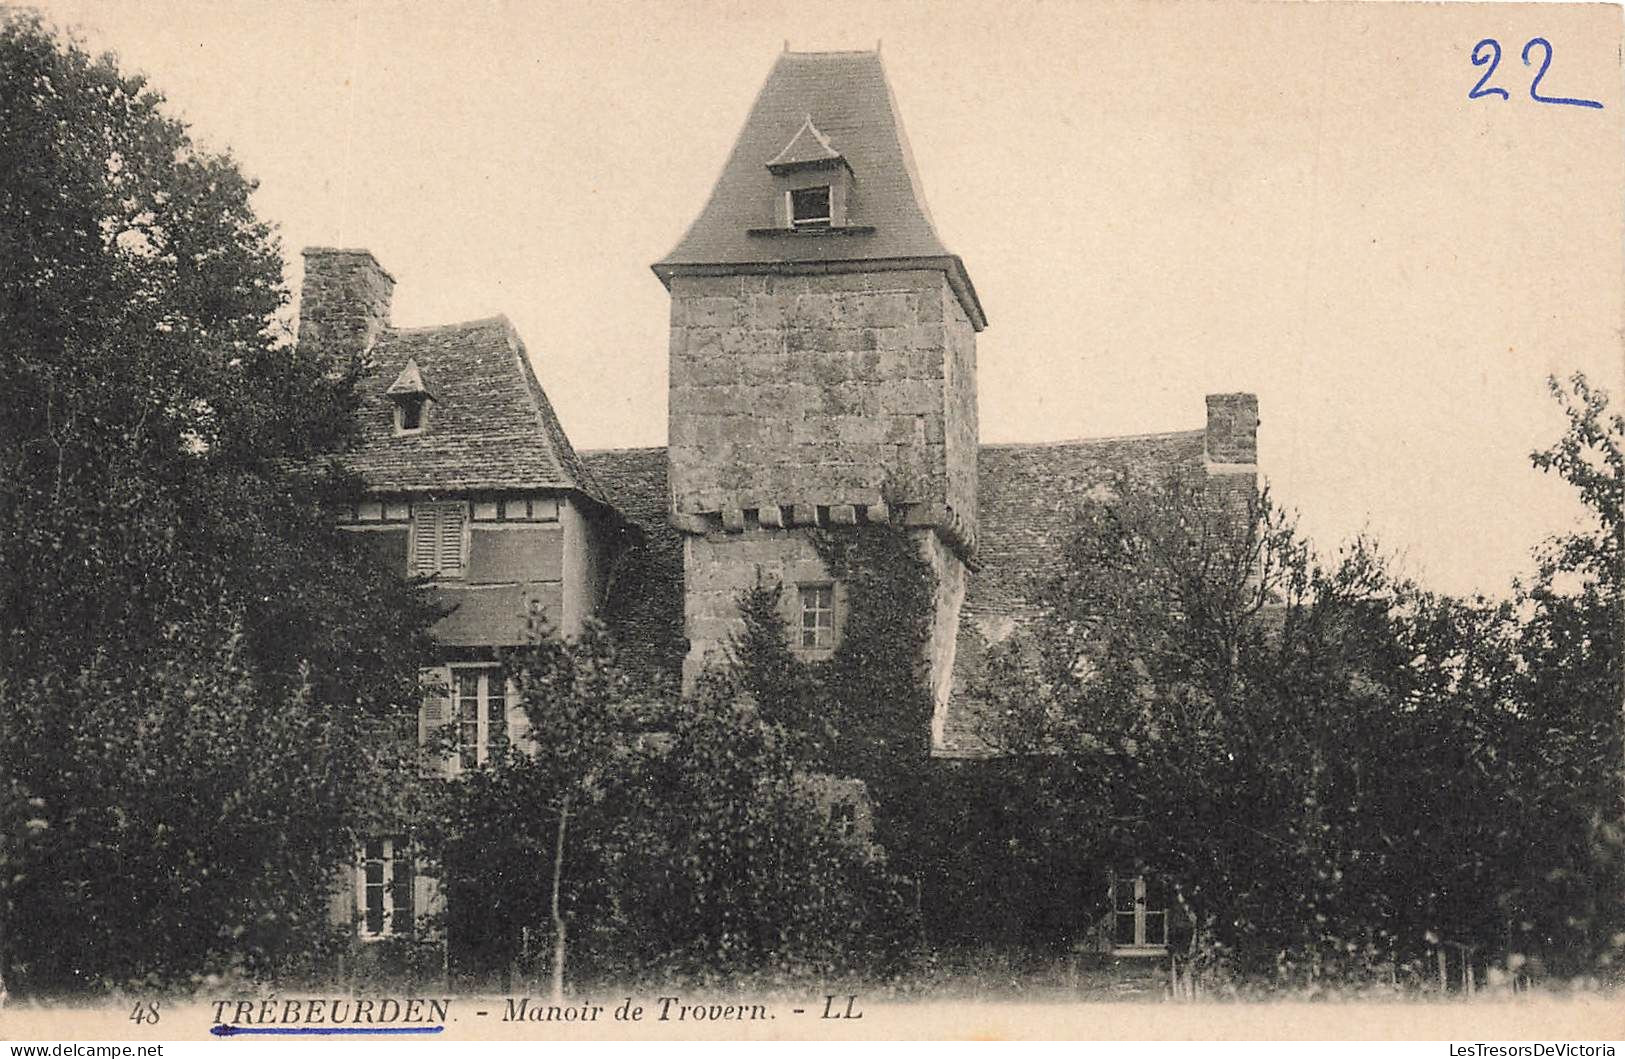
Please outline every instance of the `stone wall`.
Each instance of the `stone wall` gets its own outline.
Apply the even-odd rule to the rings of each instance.
[[[799,621],[797,585],[833,581],[806,529],[771,530],[756,528],[734,533],[691,534],[685,538],[685,625],[691,648],[683,671],[684,688],[690,688],[707,663],[720,662],[730,637],[744,629],[738,603],[742,593],[756,587],[783,586],[780,611],[797,654],[808,659],[828,657],[831,652],[814,652],[796,647],[795,633]],[[961,559],[932,529],[904,530],[916,541],[935,578],[932,621],[926,646],[927,673],[938,719],[945,715],[952,686],[958,625],[970,575]],[[835,581],[836,643],[840,642],[850,602],[844,584]]]
[[[684,539],[684,621],[690,649],[683,668],[683,686],[689,690],[708,662],[721,662],[729,638],[744,627],[738,605],[742,593],[758,586],[784,585],[781,613],[787,623],[797,621],[795,586],[800,583],[827,581],[831,579],[806,529],[757,529],[733,533],[689,534]],[[843,610],[839,596],[836,601],[838,615]]]
[[[925,522],[938,525],[950,504],[963,518],[974,516],[974,333],[940,271],[917,270],[800,275],[677,276],[672,281],[669,453],[675,515],[712,517],[740,526],[752,510],[879,505],[884,499],[918,506]]]
[[[961,615],[968,587],[969,572],[957,554],[934,533],[922,533],[920,540],[922,551],[935,576],[932,622],[926,648],[926,660],[933,701],[931,729],[931,745],[934,749],[942,744],[954,682]]]
[[[945,367],[945,392],[947,413],[945,436],[945,457],[947,473],[947,504],[954,519],[950,520],[967,539],[966,543],[974,547],[978,523],[977,503],[979,436],[976,346],[976,332],[957,297],[945,285],[942,291],[946,346]]]

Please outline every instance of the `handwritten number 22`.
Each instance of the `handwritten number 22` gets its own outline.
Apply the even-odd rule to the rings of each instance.
[[[1541,37],[1534,37],[1526,43],[1520,55],[1525,66],[1530,65],[1530,51],[1538,46],[1545,50],[1543,60],[1530,85],[1530,98],[1537,102],[1550,104],[1579,106],[1602,109],[1604,105],[1597,101],[1573,98],[1542,96],[1538,90],[1552,62],[1553,48],[1549,41]],[[1470,57],[1473,66],[1488,65],[1488,69],[1468,93],[1469,100],[1498,95],[1504,100],[1511,98],[1505,89],[1486,85],[1495,72],[1502,55],[1499,43],[1493,37],[1480,40],[1474,47]]]

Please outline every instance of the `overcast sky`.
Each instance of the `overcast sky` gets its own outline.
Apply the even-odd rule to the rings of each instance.
[[[668,295],[649,270],[698,212],[778,51],[881,47],[939,232],[968,265],[991,322],[979,339],[982,440],[1046,440],[1200,427],[1205,392],[1253,390],[1260,393],[1262,470],[1323,548],[1369,529],[1434,588],[1501,592],[1543,536],[1573,524],[1579,509],[1564,487],[1535,473],[1526,456],[1563,429],[1544,377],[1581,369],[1619,395],[1622,388],[1622,118],[1618,9],[1496,6],[965,3],[892,5],[803,3],[598,5],[474,2],[411,6],[352,1],[314,4],[46,3],[51,16],[150,76],[207,146],[230,149],[261,186],[257,208],[279,225],[294,284],[303,245],[370,247],[397,279],[395,323],[410,327],[506,313],[521,332],[575,445],[590,448],[664,444]],[[1554,45],[1543,94],[1600,100],[1604,110],[1530,101],[1522,44],[1538,34]],[[1494,79],[1512,98],[1466,99],[1481,73],[1467,58],[1481,37],[1497,37],[1505,54]]]

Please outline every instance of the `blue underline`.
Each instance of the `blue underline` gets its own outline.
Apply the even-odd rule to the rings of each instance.
[[[209,1031],[212,1035],[223,1037],[245,1035],[323,1036],[410,1035],[424,1035],[441,1033],[445,1030],[443,1025],[402,1027],[240,1027],[232,1025],[214,1025]]]

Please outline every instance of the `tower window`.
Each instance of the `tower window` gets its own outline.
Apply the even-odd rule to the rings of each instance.
[[[800,621],[799,645],[804,648],[829,649],[834,648],[834,587],[830,584],[810,584],[799,586]]]
[[[830,227],[832,223],[831,200],[831,189],[829,185],[825,185],[788,191],[790,224],[792,228],[813,228]]]

